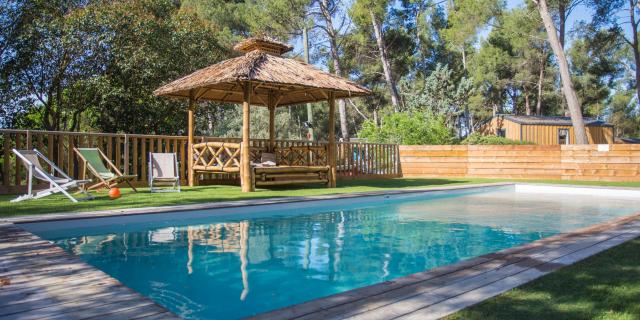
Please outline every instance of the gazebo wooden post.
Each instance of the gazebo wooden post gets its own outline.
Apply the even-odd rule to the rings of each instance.
[[[188,149],[187,153],[188,161],[187,159],[188,171],[188,185],[193,188],[194,184],[194,179],[195,173],[193,169],[194,161],[193,155],[194,133],[194,115],[196,103],[195,104],[194,93],[192,89],[189,96],[188,115]]]
[[[275,138],[276,134],[275,129],[275,115],[276,103],[274,97],[272,93],[269,94],[268,103],[269,105],[267,106],[269,111],[269,152],[275,152]]]
[[[243,192],[250,192],[254,191],[254,184],[252,180],[251,155],[250,146],[250,110],[252,86],[252,82],[248,81],[244,83],[243,98],[243,119],[242,134],[241,157],[241,166],[240,170],[241,174],[241,183]]]
[[[336,186],[337,169],[336,166],[336,150],[335,127],[335,96],[334,92],[329,92],[328,97],[329,108],[328,131],[328,157],[330,169],[330,173],[328,179],[327,187],[331,188],[335,188]]]

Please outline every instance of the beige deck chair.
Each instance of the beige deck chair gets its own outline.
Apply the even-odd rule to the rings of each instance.
[[[77,188],[86,196],[78,200],[85,200],[94,199],[81,187],[91,180],[74,180],[36,149],[30,150],[20,150],[12,149],[13,153],[20,158],[27,169],[28,178],[28,193],[10,201],[12,202],[18,202],[31,199],[37,199],[60,192],[70,199],[74,203],[79,201],[66,191]],[[39,180],[49,183],[49,189],[33,192],[34,182],[34,177]],[[40,158],[51,167],[51,173],[46,172],[40,162]]]
[[[151,192],[180,192],[180,184],[179,165],[176,153],[149,153],[148,181]],[[170,188],[157,188],[157,186],[170,186]]]
[[[124,175],[106,156],[99,148],[74,148],[75,152],[82,161],[84,169],[83,176],[85,178],[87,170],[100,181],[88,187],[88,190],[106,188],[110,189],[122,183],[125,183],[131,187],[135,193],[137,192],[136,188],[129,182],[138,177],[135,175]],[[108,167],[104,165],[107,163]]]

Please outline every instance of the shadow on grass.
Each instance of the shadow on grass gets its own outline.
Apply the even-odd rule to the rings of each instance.
[[[448,317],[449,320],[456,319],[640,319],[640,238],[606,251],[573,265],[566,267],[530,283]]]

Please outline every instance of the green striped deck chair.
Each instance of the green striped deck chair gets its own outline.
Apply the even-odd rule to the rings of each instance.
[[[84,169],[83,173],[83,177],[85,177],[88,170],[99,182],[96,183],[88,187],[88,190],[105,188],[110,189],[122,183],[126,183],[130,187],[136,192],[137,192],[136,188],[132,185],[130,181],[138,177],[135,175],[124,175],[106,156],[99,148],[73,148],[78,157],[82,160]]]

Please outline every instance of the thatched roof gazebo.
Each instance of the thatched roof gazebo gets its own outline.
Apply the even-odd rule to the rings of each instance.
[[[204,100],[231,103],[243,103],[243,119],[242,142],[240,146],[240,161],[239,169],[243,191],[253,191],[254,186],[250,181],[252,172],[250,158],[250,105],[257,105],[269,108],[269,143],[272,151],[275,145],[275,107],[313,102],[328,101],[329,107],[329,130],[328,153],[330,172],[328,185],[334,188],[336,176],[335,99],[370,95],[371,91],[351,81],[323,71],[303,62],[280,56],[293,49],[289,45],[264,38],[249,38],[236,45],[234,49],[246,54],[235,58],[229,59],[199,70],[165,85],[154,91],[155,96],[189,99],[188,120],[189,151],[188,159],[189,185],[194,186],[194,159],[193,155],[194,113],[196,102]]]

